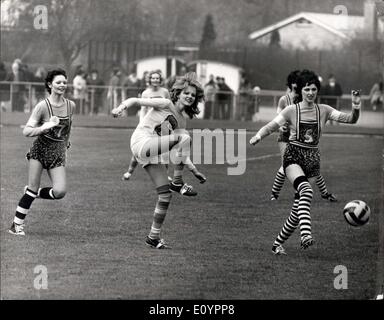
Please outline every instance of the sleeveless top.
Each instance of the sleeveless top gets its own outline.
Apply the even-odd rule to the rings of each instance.
[[[59,119],[59,125],[56,126],[50,129],[47,133],[43,134],[44,137],[49,139],[53,141],[60,142],[68,141],[70,133],[72,121],[72,116],[70,103],[68,99],[64,99],[67,107],[67,115],[65,116],[57,116]],[[49,99],[45,99],[50,117],[54,116],[53,109]]]
[[[316,119],[310,120],[301,120],[301,114],[299,104],[296,104],[296,135],[294,140],[290,140],[289,143],[302,147],[307,148],[317,148],[318,146],[321,133],[320,114],[320,110],[317,104],[315,104],[316,115]]]

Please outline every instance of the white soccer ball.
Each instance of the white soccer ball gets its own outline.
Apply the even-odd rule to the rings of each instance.
[[[367,223],[369,219],[371,211],[370,208],[364,201],[360,200],[354,200],[349,202],[345,205],[345,206],[343,210],[343,214],[346,220],[350,225],[355,226],[361,226]]]

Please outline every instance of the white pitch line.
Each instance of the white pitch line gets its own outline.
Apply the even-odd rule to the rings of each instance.
[[[237,159],[237,161],[251,161],[262,160],[273,157],[280,156],[280,153],[277,153],[273,154],[269,154],[261,156],[248,158],[242,159]]]

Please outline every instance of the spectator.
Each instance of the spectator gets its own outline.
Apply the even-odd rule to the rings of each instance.
[[[89,95],[90,107],[90,113],[93,114],[97,115],[98,114],[100,109],[103,105],[103,97],[104,89],[102,86],[106,85],[105,84],[104,82],[99,76],[98,70],[94,69],[91,72],[90,77],[87,82]]]
[[[212,119],[213,117],[213,112],[215,96],[217,90],[217,86],[214,80],[214,76],[211,74],[209,77],[209,81],[205,84],[204,89],[205,98],[204,111],[204,119]]]
[[[119,68],[115,67],[113,69],[111,77],[109,81],[109,87],[107,95],[108,103],[110,110],[111,110],[122,101],[121,90],[120,85],[121,87],[121,76],[122,74]]]
[[[336,77],[332,74],[330,74],[328,78],[328,82],[323,89],[322,88],[321,95],[325,98],[321,99],[321,103],[329,105],[337,110],[341,109],[340,108],[339,104],[340,102],[340,98],[343,94],[342,89],[339,83],[336,82]],[[334,124],[332,120],[330,120],[330,124]]]
[[[11,98],[11,110],[14,111],[24,112],[25,98],[25,86],[20,84],[14,84],[12,85],[11,86],[11,93],[12,91]],[[16,82],[21,82],[25,80],[24,74],[22,68],[22,64],[20,59],[16,59],[12,64],[12,69],[11,73],[7,76],[7,81]]]
[[[253,94],[252,90],[251,85],[248,80],[245,76],[241,76],[240,83],[238,99],[238,118],[242,121],[247,121],[252,120],[253,111],[254,107]]]
[[[87,108],[86,104],[87,100],[87,86],[85,76],[85,72],[80,67],[77,71],[76,75],[73,80],[73,97],[75,102],[76,108],[76,114],[84,114],[88,113],[86,109]]]
[[[36,102],[39,102],[41,100],[45,99],[46,95],[45,91],[45,87],[44,82],[45,84],[46,71],[44,67],[40,67],[35,71],[33,82],[40,83],[42,84],[40,85],[36,85],[34,86],[34,90],[35,94]]]
[[[122,94],[122,98],[124,101],[128,97],[139,97],[139,95],[141,91],[141,81],[137,76],[136,72],[135,71],[131,73],[124,79],[124,80],[122,84],[123,88]],[[132,108],[127,110],[127,115],[131,116],[132,115],[136,115],[138,109]]]
[[[218,91],[216,95],[217,107],[217,115],[216,113],[217,118],[222,120],[225,119],[230,119],[231,109],[232,91],[229,87],[225,82],[225,78],[223,77],[216,77],[218,87]]]
[[[374,84],[370,91],[369,97],[372,108],[373,111],[377,111],[381,109],[383,109],[384,99],[384,95],[383,80],[380,80]]]
[[[0,84],[0,106],[2,111],[6,111],[6,101],[10,101],[9,86],[5,84]],[[7,77],[7,73],[4,62],[0,61],[0,82],[2,81],[6,81]]]
[[[261,99],[260,97],[260,93],[261,89],[259,86],[255,86],[253,89],[253,104],[254,108],[253,110],[252,121],[254,122],[258,121],[258,116],[260,104]]]
[[[141,91],[146,90],[144,89],[148,88],[149,84],[149,71],[144,71],[141,79]]]

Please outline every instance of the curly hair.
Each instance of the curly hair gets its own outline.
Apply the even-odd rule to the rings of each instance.
[[[314,72],[310,70],[306,70],[301,71],[297,78],[297,83],[296,81],[297,86],[296,90],[297,96],[297,102],[294,103],[300,102],[303,100],[302,95],[302,89],[307,86],[314,84],[317,88],[317,89],[319,93],[321,86],[320,81],[318,75]]]
[[[48,71],[47,75],[45,79],[45,87],[49,94],[51,94],[51,89],[48,84],[52,84],[53,81],[55,77],[59,75],[63,75],[67,80],[68,78],[65,70],[58,68],[59,69],[55,69]]]
[[[198,103],[204,101],[204,90],[200,83],[197,80],[196,73],[192,72],[188,72],[181,78],[176,80],[172,86],[170,90],[170,94],[172,102],[175,103],[179,98],[180,94],[183,90],[189,86],[195,87],[196,91],[196,96],[195,100],[191,106],[186,106],[184,110],[191,119],[198,114],[199,114],[200,110],[198,108]]]
[[[158,74],[160,78],[160,85],[164,84],[163,83],[163,78],[161,70],[153,70],[149,72],[148,77],[148,82],[150,86],[151,84],[151,76],[154,74]]]

